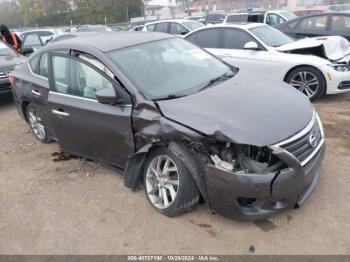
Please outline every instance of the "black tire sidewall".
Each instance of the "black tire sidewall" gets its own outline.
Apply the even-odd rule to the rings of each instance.
[[[326,81],[322,73],[317,69],[313,67],[309,66],[301,66],[303,67],[299,67],[291,71],[286,78],[286,82],[289,84],[290,81],[294,75],[300,72],[304,72],[306,71],[311,73],[315,75],[317,78],[319,82],[319,87],[317,92],[316,93],[310,100],[314,100],[319,98],[326,94]],[[300,92],[302,91],[297,90]]]
[[[179,215],[184,212],[190,210],[181,210],[185,204],[194,199],[199,197],[199,192],[195,183],[191,175],[184,165],[182,161],[174,154],[167,148],[163,147],[164,148],[159,148],[151,152],[146,160],[143,177],[144,188],[146,196],[152,207],[160,213],[166,216],[170,217],[174,217]],[[160,209],[154,206],[148,196],[146,186],[146,175],[148,167],[152,160],[159,155],[166,155],[172,159],[176,165],[178,170],[179,182],[178,191],[175,200],[170,207],[164,209]]]

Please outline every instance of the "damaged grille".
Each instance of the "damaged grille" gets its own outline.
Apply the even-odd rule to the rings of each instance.
[[[285,141],[278,144],[278,146],[290,153],[298,159],[302,166],[305,166],[313,157],[320,149],[324,142],[324,138],[322,128],[320,123],[315,113],[312,120],[308,126],[299,133],[291,138]]]
[[[0,72],[0,79],[8,78],[8,72]]]

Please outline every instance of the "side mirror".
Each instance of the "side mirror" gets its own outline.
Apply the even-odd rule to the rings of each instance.
[[[185,35],[189,33],[188,31],[183,31],[179,34],[184,35]]]
[[[219,21],[222,22],[226,19],[223,18],[220,18]]]
[[[31,47],[25,47],[27,48],[23,48],[21,52],[21,54],[25,56],[29,55],[34,52],[34,49]]]
[[[112,87],[108,87],[110,88],[106,88],[99,90],[98,89],[95,93],[97,101],[102,104],[115,104],[118,102],[116,92],[114,88]]]
[[[257,51],[261,50],[261,49],[256,42],[252,41],[247,43],[246,43],[243,48],[245,50],[250,50]]]
[[[54,37],[50,37],[50,38],[46,40],[45,44],[47,44],[54,39],[52,38]]]

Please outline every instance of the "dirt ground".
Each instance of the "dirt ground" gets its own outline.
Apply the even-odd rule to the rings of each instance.
[[[45,145],[36,141],[25,122],[19,117],[11,99],[4,98],[0,102],[0,254],[250,254],[350,254],[350,94],[325,97],[317,102],[316,106],[324,124],[327,141],[327,153],[322,169],[322,175],[319,186],[309,200],[300,209],[285,212],[262,222],[254,223],[232,221],[219,215],[212,215],[205,204],[190,213],[174,219],[167,218],[155,212],[147,201],[143,191],[133,192],[123,186],[123,179],[121,175],[98,164],[78,159],[60,162],[52,161],[51,154],[60,150],[57,143]]]

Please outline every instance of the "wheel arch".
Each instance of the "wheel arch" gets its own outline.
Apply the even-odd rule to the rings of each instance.
[[[205,173],[201,168],[200,164],[194,155],[187,147],[184,143],[177,141],[160,141],[153,143],[151,143],[143,147],[128,160],[124,173],[124,185],[132,190],[136,190],[142,186],[143,182],[143,174],[145,166],[146,161],[149,154],[155,150],[160,147],[166,147],[183,162],[184,165],[191,175],[194,181],[197,186],[201,196],[205,201],[208,201],[207,192],[205,181],[203,176],[200,175]]]
[[[287,78],[290,73],[294,70],[301,67],[310,67],[320,72],[322,76],[325,81],[326,85],[326,89],[327,87],[327,79],[325,77],[323,72],[315,66],[308,64],[301,64],[294,66],[288,70],[283,79],[283,81],[286,81]]]

